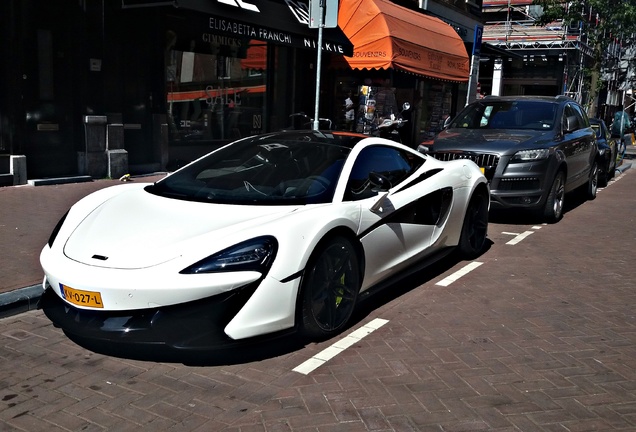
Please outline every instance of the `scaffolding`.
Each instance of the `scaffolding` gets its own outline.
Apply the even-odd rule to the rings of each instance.
[[[491,20],[486,19],[483,36],[483,41],[502,49],[512,51],[527,57],[539,51],[545,52],[562,58],[575,59],[574,72],[569,74],[565,65],[563,88],[564,93],[583,104],[584,76],[583,69],[587,58],[591,59],[593,55],[593,50],[587,43],[586,36],[582,29],[569,27],[562,21],[553,22],[546,25],[538,25],[540,12],[531,0],[483,0],[483,12],[486,17],[499,18]]]

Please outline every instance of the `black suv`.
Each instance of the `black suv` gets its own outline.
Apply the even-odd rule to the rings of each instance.
[[[516,96],[512,97],[487,97],[466,106],[434,140],[431,145],[420,145],[419,150],[442,160],[464,158],[473,160],[481,167],[490,183],[492,209],[523,208],[539,210],[547,222],[556,222],[562,218],[565,193],[584,186],[588,199],[595,199],[598,180],[598,153],[595,133],[586,114],[580,105],[567,97]]]

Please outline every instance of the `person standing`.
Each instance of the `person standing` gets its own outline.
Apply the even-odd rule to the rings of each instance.
[[[353,131],[353,129],[355,118],[355,114],[354,103],[352,99],[352,91],[349,91],[344,103],[345,105],[345,128],[349,131]]]
[[[614,114],[614,119],[610,127],[612,137],[619,138],[619,153],[622,160],[626,152],[626,148],[628,141],[631,145],[631,123],[628,114],[621,109]]]

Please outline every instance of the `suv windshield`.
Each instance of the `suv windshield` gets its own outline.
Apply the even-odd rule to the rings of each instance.
[[[450,127],[455,128],[482,129],[517,129],[550,130],[555,125],[557,108],[557,103],[545,101],[507,101],[495,100],[491,101],[483,100],[469,106],[461,112],[453,121]]]
[[[226,146],[191,164],[146,189],[151,193],[166,197],[194,201],[231,204],[268,205],[285,205],[330,202],[345,159],[350,152],[349,146],[334,139],[328,140],[302,140],[289,137],[279,137],[273,136],[247,138]]]

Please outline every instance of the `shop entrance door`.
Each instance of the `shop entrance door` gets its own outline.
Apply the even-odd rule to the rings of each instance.
[[[32,178],[39,178],[75,175],[78,169],[73,118],[73,77],[72,52],[69,33],[62,21],[49,19],[60,11],[48,10],[60,7],[57,2],[40,2],[38,8],[32,11],[30,18],[30,34],[26,43],[33,48],[24,51],[23,98],[26,117],[24,128],[24,142],[21,150],[27,157],[27,177]]]

